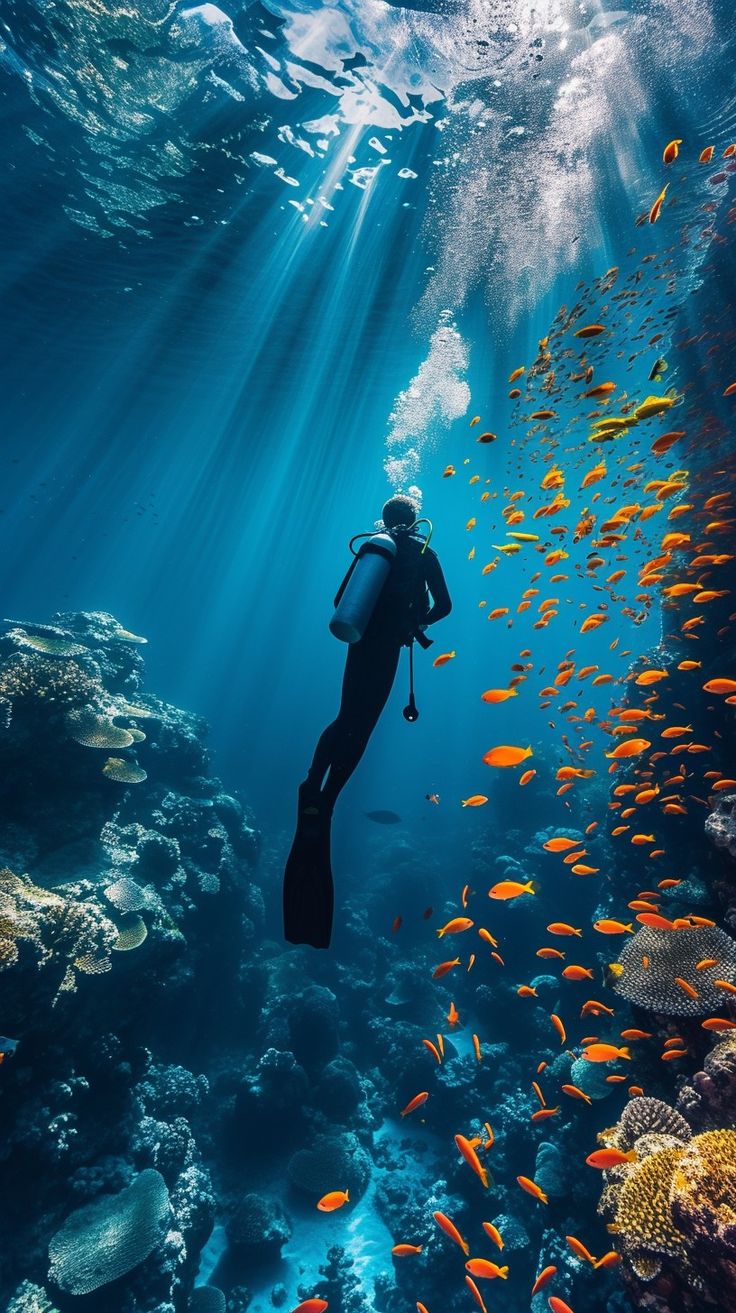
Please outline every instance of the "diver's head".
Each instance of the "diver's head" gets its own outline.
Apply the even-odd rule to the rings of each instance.
[[[419,508],[414,499],[405,494],[396,494],[389,499],[382,508],[382,519],[387,531],[410,529],[416,521],[419,513]]]

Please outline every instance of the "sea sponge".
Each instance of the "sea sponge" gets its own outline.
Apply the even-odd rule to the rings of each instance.
[[[147,777],[147,772],[136,764],[121,758],[109,757],[102,768],[104,775],[108,778],[122,783],[131,784],[143,782]]]
[[[130,1185],[115,1195],[108,1195],[72,1213],[52,1239],[49,1246],[49,1279],[63,1291],[74,1296],[88,1294],[131,1272],[160,1246],[170,1226],[171,1210],[168,1190],[161,1174],[154,1169],[146,1169],[138,1175]]]
[[[126,748],[134,742],[133,734],[128,730],[113,724],[109,718],[95,712],[92,708],[84,707],[65,713],[64,723],[70,738],[83,746],[98,748]]]
[[[630,1099],[624,1108],[610,1143],[625,1151],[629,1150],[641,1137],[653,1133],[671,1136],[684,1143],[691,1139],[692,1131],[684,1117],[662,1100],[646,1096],[639,1096]]]
[[[212,1286],[198,1286],[192,1291],[188,1305],[188,1313],[226,1313],[226,1298],[224,1294],[219,1288]]]
[[[140,947],[147,938],[148,932],[146,924],[141,917],[132,912],[126,914],[118,924],[118,935],[112,946],[113,951],[130,951]]]
[[[628,939],[617,960],[625,970],[611,982],[614,991],[647,1010],[673,1016],[707,1016],[723,1006],[724,992],[713,984],[713,980],[720,979],[736,985],[736,941],[718,927],[696,927],[678,930],[663,930],[645,926]],[[697,990],[697,998],[691,998],[675,981],[675,977],[682,978]],[[698,971],[696,964],[706,958],[715,958],[718,965]]]

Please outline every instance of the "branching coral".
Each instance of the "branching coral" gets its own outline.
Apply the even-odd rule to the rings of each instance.
[[[717,978],[736,985],[736,941],[716,926],[672,930],[643,927],[627,941],[617,961],[625,970],[612,981],[614,990],[630,1001],[648,1010],[672,1016],[705,1016],[722,1006],[724,993],[713,983]],[[697,964],[707,958],[715,959],[716,965],[696,971]],[[677,983],[677,977],[686,981],[696,993],[694,998]]]
[[[96,703],[103,695],[102,685],[97,679],[86,673],[75,660],[55,660],[34,655],[19,654],[9,657],[0,664],[0,702],[9,706],[11,716],[22,710],[25,714],[49,710],[64,711]]]

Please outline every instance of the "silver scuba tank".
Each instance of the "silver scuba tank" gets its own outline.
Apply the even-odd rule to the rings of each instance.
[[[396,543],[389,533],[377,533],[366,540],[359,549],[355,566],[329,624],[330,631],[336,638],[348,643],[358,642],[363,636],[381,591],[389,574],[397,553]]]

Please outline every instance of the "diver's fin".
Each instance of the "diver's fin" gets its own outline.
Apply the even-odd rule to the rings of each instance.
[[[314,792],[309,793],[303,786],[299,791],[299,808],[296,832],[285,869],[283,891],[284,936],[287,941],[296,944],[308,944],[316,948],[329,948],[333,917],[334,894],[331,864],[331,812]]]

